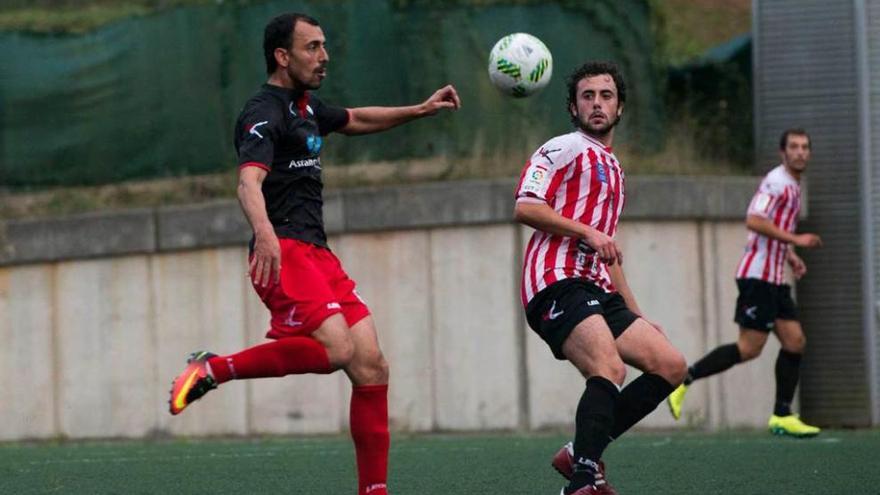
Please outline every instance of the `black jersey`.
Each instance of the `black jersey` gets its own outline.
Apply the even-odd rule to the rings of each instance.
[[[322,137],[345,126],[349,119],[349,112],[343,108],[326,105],[313,95],[271,85],[266,84],[246,103],[236,122],[234,142],[239,159],[239,166],[257,166],[269,171],[262,187],[269,219],[279,237],[296,239],[322,246],[328,245],[321,212],[323,208],[320,152],[323,144]]]

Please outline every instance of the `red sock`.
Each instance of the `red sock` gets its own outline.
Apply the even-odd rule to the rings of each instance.
[[[218,384],[234,379],[244,379],[268,377],[278,377],[294,374],[316,373],[323,374],[332,372],[326,350],[319,342],[309,337],[289,337],[252,347],[233,355],[212,357],[208,361],[213,375]]]
[[[388,384],[376,385],[353,386],[350,411],[350,430],[355,445],[359,484],[358,495],[387,495],[387,477],[390,436],[388,428],[388,417],[387,398]]]

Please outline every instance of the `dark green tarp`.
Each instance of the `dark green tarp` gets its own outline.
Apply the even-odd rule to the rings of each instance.
[[[465,106],[457,115],[423,120],[383,134],[352,138],[331,137],[324,161],[331,166],[362,162],[438,157],[451,161],[462,159],[523,159],[530,148],[570,127],[564,111],[564,78],[578,63],[591,58],[614,59],[622,65],[630,82],[630,99],[620,138],[635,148],[652,148],[662,142],[661,105],[657,68],[652,64],[653,43],[646,0],[608,0],[540,2],[438,2],[390,0],[312,1],[272,1],[242,6],[226,4],[183,8],[118,22],[84,35],[68,36],[0,32],[0,187],[96,184],[135,178],[162,177],[212,172],[235,166],[230,132],[240,107],[265,79],[261,44],[263,27],[270,17],[286,11],[304,11],[320,19],[328,39],[331,73],[319,93],[326,102],[346,106],[409,104],[419,102],[444,83],[456,84]],[[503,97],[490,86],[486,71],[488,50],[501,35],[521,31],[536,35],[548,45],[554,56],[554,79],[544,92],[523,101]]]

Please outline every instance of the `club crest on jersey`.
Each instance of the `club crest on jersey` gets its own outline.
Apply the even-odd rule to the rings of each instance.
[[[600,163],[596,163],[597,173],[597,177],[599,181],[603,183],[608,184],[608,178],[607,165]]]
[[[320,151],[322,147],[322,137],[313,135],[308,136],[306,141],[307,147],[310,153],[316,156]]]
[[[264,125],[268,123],[268,121],[264,121],[254,124],[253,124],[247,127],[247,132],[250,134],[255,135],[261,139],[263,139],[263,135],[257,130],[257,128]]]

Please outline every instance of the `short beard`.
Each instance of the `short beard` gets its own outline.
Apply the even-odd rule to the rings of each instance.
[[[309,83],[298,80],[295,75],[292,71],[288,71],[288,75],[293,83],[294,89],[303,92],[307,91],[311,91],[319,89],[322,81],[318,80],[316,84]]]
[[[619,116],[601,128],[597,129],[589,126],[589,124],[585,124],[580,118],[580,113],[574,119],[577,127],[588,135],[596,137],[604,137],[608,135],[619,122],[620,118]]]

